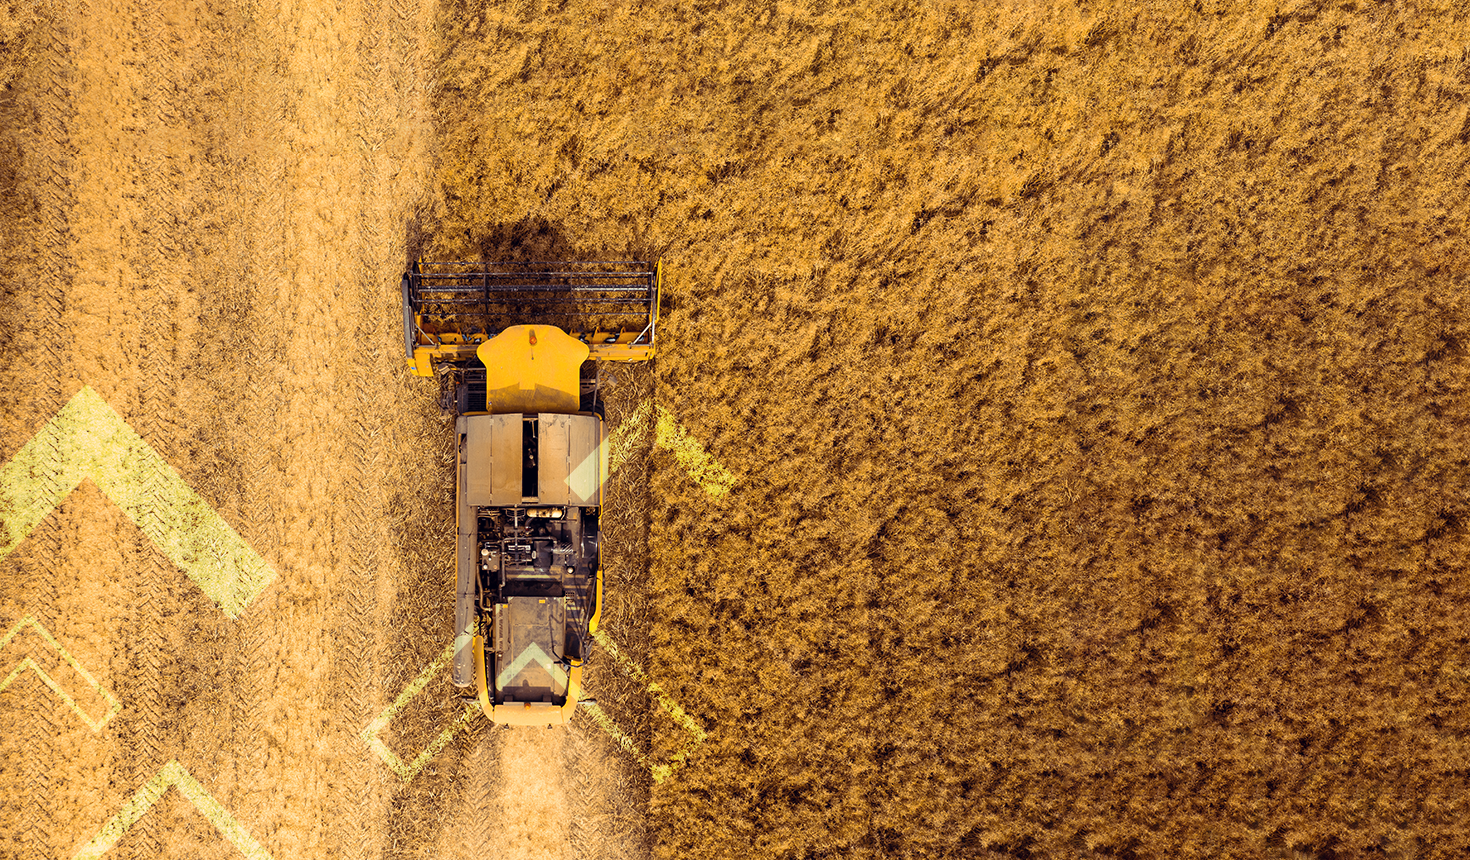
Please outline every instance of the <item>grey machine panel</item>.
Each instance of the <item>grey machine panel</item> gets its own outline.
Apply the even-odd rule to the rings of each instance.
[[[456,482],[461,491],[456,494],[457,537],[456,542],[456,593],[455,616],[456,633],[460,635],[472,629],[476,616],[476,606],[478,599],[478,578],[476,568],[476,516],[463,491],[467,484],[469,451],[466,439],[466,418],[462,417],[457,421],[456,435],[457,445]],[[455,653],[452,671],[452,681],[457,687],[468,687],[474,684],[473,654],[471,648],[461,646]]]
[[[478,507],[504,507],[520,505],[522,501],[522,446],[523,414],[507,414],[462,416],[459,420],[465,434],[467,467],[463,489],[464,503]]]
[[[600,504],[600,491],[603,480],[600,445],[601,441],[601,421],[594,415],[543,414],[539,416],[538,454],[539,504],[595,506]]]

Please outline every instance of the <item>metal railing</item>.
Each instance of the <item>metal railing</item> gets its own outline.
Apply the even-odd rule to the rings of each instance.
[[[638,329],[653,319],[657,297],[656,264],[644,261],[548,262],[511,263],[419,262],[408,274],[407,301],[413,313],[430,320],[480,322],[491,328],[498,318],[504,325],[535,321],[556,322],[546,317],[563,317],[581,322],[573,328],[609,328],[624,328],[631,319],[641,319]]]

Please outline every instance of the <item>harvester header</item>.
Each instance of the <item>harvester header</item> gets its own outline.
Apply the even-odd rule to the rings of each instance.
[[[661,269],[661,263],[641,261],[477,263],[419,261],[402,278],[405,351],[408,364],[414,374],[431,378],[438,363],[463,366],[474,359],[478,346],[512,326],[532,322],[555,326],[587,346],[590,360],[644,361],[654,356]]]

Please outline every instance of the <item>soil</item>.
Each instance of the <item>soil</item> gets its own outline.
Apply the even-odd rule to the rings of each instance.
[[[0,693],[0,856],[72,857],[137,790],[174,759],[273,857],[1357,857],[1450,858],[1469,855],[1467,480],[1466,164],[1470,159],[1468,16],[1454,4],[1252,4],[642,3],[129,3],[78,7],[12,2],[0,12],[0,458],[10,458],[85,384],[96,390],[278,573],[238,620],[230,619],[88,480],[0,562],[0,626],[32,616],[121,701],[119,714],[96,733],[31,673]],[[710,494],[650,439],[609,491],[606,629],[709,736],[661,783],[584,718],[563,734],[494,731],[473,719],[407,783],[367,749],[360,733],[452,639],[452,454],[433,383],[408,376],[402,358],[397,275],[411,259],[664,259],[665,298],[655,367],[621,368],[608,405],[614,424],[653,399],[736,478],[729,494]],[[108,856],[229,856],[235,850],[178,791],[169,791]],[[587,670],[599,703],[656,762],[669,761],[690,738],[600,651]],[[382,739],[407,762],[463,711],[443,674],[393,718]],[[68,668],[27,632],[17,642],[69,686]]]

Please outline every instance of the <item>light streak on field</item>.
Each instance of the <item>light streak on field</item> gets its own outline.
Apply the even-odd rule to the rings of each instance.
[[[90,387],[85,386],[0,469],[0,559],[13,552],[31,531],[87,477],[132,520],[169,559],[180,568],[231,618],[236,618],[277,576],[261,556],[251,549],[203,498]]]
[[[400,711],[432,681],[459,649],[468,646],[476,630],[470,628],[451,641],[362,732],[360,738],[406,783],[410,782],[480,710],[477,702],[468,702],[460,715],[440,732],[432,742],[406,763],[383,742],[379,735]],[[598,726],[641,764],[649,769],[656,782],[661,782],[670,776],[707,737],[707,733],[657,683],[650,680],[642,667],[624,655],[606,632],[600,629],[592,634],[596,642],[617,660],[623,671],[646,688],[659,704],[691,738],[690,743],[666,763],[655,764],[649,756],[639,750],[635,741],[592,699],[582,699],[580,704]],[[533,660],[553,672],[562,671],[533,643],[509,665],[517,668]]]
[[[151,809],[169,787],[174,787],[248,860],[272,860],[271,856],[212,795],[175,760],[170,760],[141,788],[123,806],[75,856],[72,860],[95,860],[111,850],[127,831]]]
[[[477,702],[468,702],[456,720],[441,731],[430,744],[418,753],[412,761],[405,763],[377,736],[402,708],[427,686],[453,656],[472,641],[475,630],[471,627],[454,638],[378,716],[361,734],[362,740],[406,783],[410,782],[434,756],[444,748],[458,731],[465,726],[479,709]]]
[[[713,498],[721,498],[728,494],[736,482],[735,476],[707,451],[704,446],[683,427],[668,410],[649,401],[645,401],[611,433],[607,442],[609,453],[609,474],[614,472],[634,455],[637,446],[643,439],[652,422],[654,431],[654,445],[670,452],[683,470]]]
[[[2,654],[12,641],[28,625],[74,670],[89,684],[91,690],[106,701],[109,706],[103,717],[94,720],[80,707],[68,692],[29,656],[25,656],[0,683],[0,691],[4,691],[24,670],[30,669],[78,715],[94,732],[98,731],[120,711],[120,702],[76,661],[74,657],[38,622],[28,614],[14,625],[0,641],[0,654]]]
[[[654,764],[648,756],[638,751],[635,742],[594,702],[583,702],[584,706],[600,726],[652,773],[655,782],[661,782],[672,774],[707,737],[707,733],[655,682],[649,680],[642,667],[620,652],[614,641],[601,629],[593,633],[594,639],[617,660],[625,672],[636,681],[643,683],[659,704],[691,738],[690,743],[664,764]]]

